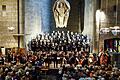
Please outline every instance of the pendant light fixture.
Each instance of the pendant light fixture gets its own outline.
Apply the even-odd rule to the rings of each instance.
[[[106,0],[106,3],[105,3],[105,12],[101,10],[100,10],[100,20],[99,21],[100,24],[99,25],[101,25],[99,26],[99,32],[100,34],[106,34],[110,32],[110,29],[108,28],[108,20],[107,20],[107,9],[108,9],[107,7],[108,7],[108,0]],[[102,26],[102,21],[104,23],[106,22],[106,25],[105,26],[107,26],[107,27],[100,27],[100,26]],[[101,5],[101,9],[102,9],[102,5]],[[101,0],[102,1],[102,0]],[[102,4],[102,3],[101,3]]]

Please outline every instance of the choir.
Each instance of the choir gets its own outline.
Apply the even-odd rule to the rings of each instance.
[[[90,44],[89,46],[90,39],[87,39],[89,38],[85,35],[80,34],[82,33],[75,33],[68,31],[67,32],[63,31],[59,32],[61,31],[54,31],[50,34],[48,33],[42,34],[44,35],[40,34],[36,36],[36,38],[31,40],[28,45],[29,46],[29,50],[31,50],[35,52],[42,51],[52,51],[50,50],[59,51],[80,51],[82,48],[84,51],[88,51],[89,53]]]

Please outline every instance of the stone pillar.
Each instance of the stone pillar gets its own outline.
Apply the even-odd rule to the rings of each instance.
[[[91,52],[96,52],[97,51],[96,40],[96,31],[95,18],[96,4],[96,0],[85,0],[85,8],[84,12],[85,10],[84,14],[85,12],[84,17],[84,29],[82,33],[82,34],[87,35],[89,36],[91,40],[90,43],[91,48]]]
[[[24,46],[25,44],[24,38],[26,38],[24,36],[25,32],[24,31],[25,27],[24,22],[25,24],[25,11],[24,13],[25,5],[24,4],[25,0],[19,0],[19,14],[20,18],[19,16],[20,21],[19,19],[20,23],[19,21],[20,30],[19,28],[20,32],[19,30],[20,34],[22,34],[22,36],[20,38],[20,48],[26,47]]]
[[[94,4],[93,11],[94,11],[93,14],[93,53],[98,53],[98,49],[99,43],[97,40],[97,35],[96,28],[97,30],[96,25],[96,11],[97,7],[96,2],[97,4],[96,0],[93,0],[93,6]],[[99,33],[99,32],[98,31],[98,33]]]

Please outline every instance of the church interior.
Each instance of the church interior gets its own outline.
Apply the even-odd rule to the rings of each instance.
[[[0,0],[0,80],[120,80],[120,0]]]

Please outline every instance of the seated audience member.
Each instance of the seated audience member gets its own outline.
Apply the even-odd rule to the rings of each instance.
[[[0,65],[4,65],[4,58],[2,54],[2,52],[0,52]]]

